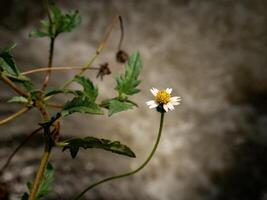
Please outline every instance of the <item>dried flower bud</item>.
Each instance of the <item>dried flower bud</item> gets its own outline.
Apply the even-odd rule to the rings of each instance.
[[[103,63],[105,64],[101,64],[99,70],[99,71],[96,77],[98,78],[98,77],[102,78],[100,79],[103,80],[103,78],[106,74],[107,75],[111,74],[111,72],[108,66],[108,63]]]
[[[125,51],[121,50],[119,50],[116,55],[116,58],[117,62],[122,63],[124,63],[128,60],[129,56]]]

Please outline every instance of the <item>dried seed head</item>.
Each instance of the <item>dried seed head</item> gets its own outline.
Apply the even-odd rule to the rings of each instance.
[[[124,63],[128,60],[129,56],[125,51],[121,50],[119,50],[116,55],[116,58],[117,62],[122,63]]]
[[[106,74],[107,75],[111,74],[111,71],[108,66],[108,63],[103,63],[105,64],[101,64],[97,75],[96,77],[98,78],[98,77],[102,78],[100,79],[103,80],[103,78]]]

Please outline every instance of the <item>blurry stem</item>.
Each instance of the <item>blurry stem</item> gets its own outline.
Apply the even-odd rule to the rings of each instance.
[[[55,39],[56,38],[52,37],[51,36],[50,41],[49,57],[48,62],[48,68],[51,68],[52,66],[53,61],[54,47]],[[50,79],[51,71],[52,70],[48,70],[45,77],[43,84],[42,90],[45,90],[46,86],[47,87],[49,79]]]
[[[39,68],[23,72],[24,73],[20,73],[23,75],[27,75],[39,72],[54,71],[60,71],[75,70],[81,70],[85,67],[74,67],[76,66],[70,67],[66,66],[64,67],[49,67]],[[91,67],[90,70],[99,70],[99,68],[95,67]]]
[[[117,14],[116,16],[114,16],[110,24],[106,30],[106,31],[101,41],[94,54],[89,61],[88,61],[77,75],[82,75],[86,70],[90,69],[92,64],[101,52],[102,50],[105,46],[113,28],[117,21],[118,21],[119,17]],[[72,82],[72,78],[68,80],[62,85],[62,88],[66,88]]]
[[[152,150],[148,157],[142,165],[141,165],[136,169],[130,172],[119,175],[114,176],[107,178],[104,179],[90,185],[74,198],[74,200],[78,200],[79,199],[88,191],[96,186],[106,182],[109,181],[125,177],[133,175],[141,170],[146,166],[153,156],[156,150],[160,140],[163,126],[164,120],[164,113],[161,113],[160,124],[156,141]]]
[[[59,109],[63,108],[63,105],[61,104],[52,103],[48,103],[47,106],[53,108],[58,108]]]
[[[121,35],[118,47],[118,50],[121,50],[121,48],[123,41],[124,37],[124,33],[123,20],[121,16],[117,17],[119,18],[121,33]]]
[[[3,172],[9,165],[12,159],[15,155],[24,145],[27,141],[30,141],[28,140],[42,129],[41,127],[35,130],[24,138],[24,140],[19,144],[15,150],[11,153],[6,162],[3,166],[0,171],[0,174],[3,173]]]
[[[2,120],[0,120],[0,125],[2,125],[10,121],[23,114],[29,110],[30,110],[30,107],[25,107],[23,108],[17,112],[10,116]]]
[[[48,19],[50,24],[52,24],[52,19],[50,11],[49,6],[48,0],[43,0],[43,4],[47,13]]]
[[[8,77],[3,74],[1,74],[1,77],[4,82],[12,88],[15,92],[21,96],[27,97],[28,95],[14,84]]]

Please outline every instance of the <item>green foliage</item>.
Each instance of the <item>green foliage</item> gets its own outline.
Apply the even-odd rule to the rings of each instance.
[[[75,97],[70,101],[67,102],[64,106],[61,112],[61,114],[63,117],[71,114],[76,112],[81,113],[98,114],[103,114],[103,112],[101,108],[95,103],[91,101],[88,97],[84,96],[79,96],[81,97]]]
[[[27,104],[28,103],[28,99],[22,96],[15,96],[13,97],[9,100],[7,101],[10,103],[18,103]]]
[[[125,73],[120,76],[116,78],[117,85],[115,89],[119,92],[119,95],[132,95],[139,92],[141,90],[137,89],[137,87],[140,83],[141,82],[138,78],[141,70],[142,68],[142,62],[139,53],[135,53],[131,55],[126,66]]]
[[[41,23],[41,29],[33,29],[30,34],[30,37],[46,37],[55,38],[61,33],[65,32],[69,32],[71,31],[81,23],[81,18],[78,11],[71,11],[65,14],[55,5],[50,5],[49,8],[49,12],[51,12],[51,24],[49,20],[42,20]]]
[[[75,158],[79,150],[79,148],[85,148],[83,149],[92,148],[98,148],[115,153],[131,157],[136,157],[134,153],[130,148],[123,144],[122,144],[118,141],[112,141],[105,139],[99,139],[94,137],[88,136],[90,137],[80,138],[74,138],[63,142],[64,145],[63,150],[64,152],[67,148],[70,151],[72,158]]]
[[[134,105],[135,107],[136,105],[136,104],[130,101],[123,101],[115,98],[113,99],[106,100],[101,103],[101,106],[109,110],[108,115],[110,116],[116,113],[130,109],[132,109]]]
[[[55,89],[51,89],[45,92],[44,96],[47,97],[52,96],[58,94],[72,94],[76,96],[78,96],[82,95],[82,92],[78,90],[74,90],[65,88],[64,89],[56,88]]]
[[[13,43],[1,51],[0,56],[0,69],[2,72],[6,72],[6,73],[16,77],[18,77],[20,73],[16,65],[12,55],[11,52],[16,46],[16,45],[17,44]]]
[[[54,182],[54,171],[55,171],[53,167],[49,162],[48,164],[45,171],[44,176],[39,187],[38,191],[36,195],[36,200],[40,199],[48,195],[49,192],[51,191],[53,182]],[[29,194],[28,193],[24,193],[22,197],[22,200],[28,200],[29,196]],[[31,191],[32,184],[28,182],[27,185],[29,192]]]
[[[28,92],[34,89],[34,87],[31,80],[25,76],[21,74],[15,63],[14,59],[11,53],[11,49],[12,51],[16,46],[15,42],[14,44],[13,42],[12,44],[5,48],[0,52],[0,70],[1,74],[6,76],[11,80],[15,82],[17,82],[23,85],[23,86]]]
[[[89,101],[95,102],[96,98],[98,95],[98,88],[95,86],[94,85],[91,80],[87,78],[84,76],[75,76],[73,80],[73,81],[78,83],[83,86],[83,95],[89,98],[91,100]]]

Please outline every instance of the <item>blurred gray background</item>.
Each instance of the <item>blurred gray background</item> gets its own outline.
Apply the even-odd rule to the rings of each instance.
[[[130,53],[140,51],[144,64],[142,75],[141,93],[132,98],[139,104],[139,108],[109,117],[76,114],[63,120],[62,137],[68,137],[92,135],[112,139],[117,139],[128,145],[136,152],[137,158],[133,159],[98,150],[82,151],[74,161],[67,151],[63,153],[58,149],[53,152],[51,159],[56,169],[54,189],[48,199],[69,199],[88,184],[100,179],[136,168],[148,155],[155,139],[158,127],[159,114],[147,108],[145,102],[153,97],[148,90],[152,87],[162,88],[171,87],[174,95],[182,96],[182,104],[174,111],[167,114],[163,137],[155,156],[147,167],[135,176],[104,184],[87,193],[86,199],[105,200],[260,200],[267,200],[267,78],[267,56],[267,2],[263,0],[143,0],[81,0],[77,1],[59,0],[58,4],[66,10],[79,8],[82,18],[82,23],[75,31],[61,35],[56,41],[54,66],[82,66],[92,55],[113,15],[117,14],[122,15],[125,23],[125,37],[123,49]],[[17,64],[23,71],[40,66],[45,66],[47,62],[49,41],[45,39],[33,39],[28,37],[29,32],[39,24],[39,20],[46,17],[40,1],[28,0],[0,0],[0,46],[3,47],[13,40],[18,45],[14,52]],[[26,190],[26,182],[32,180],[42,152],[41,135],[35,137],[19,152],[1,178],[1,182],[6,183],[9,188],[10,199],[20,199],[21,194]],[[38,112],[31,110],[30,114],[22,116],[8,124],[0,127],[0,164],[2,165],[10,153],[28,133],[35,129],[40,119]],[[107,46],[93,66],[109,61],[112,73],[102,81],[95,78],[95,72],[91,71],[86,74],[99,86],[100,93],[99,101],[115,94],[113,90],[115,74],[123,71],[123,65],[116,63],[115,58],[119,36],[119,26],[115,26]],[[18,106],[5,103],[14,94],[0,81],[0,115],[1,119],[19,109]],[[49,87],[57,86],[74,72],[57,73],[53,74]],[[39,85],[43,78],[43,74],[31,76]],[[59,103],[65,102],[62,96],[54,100]]]

